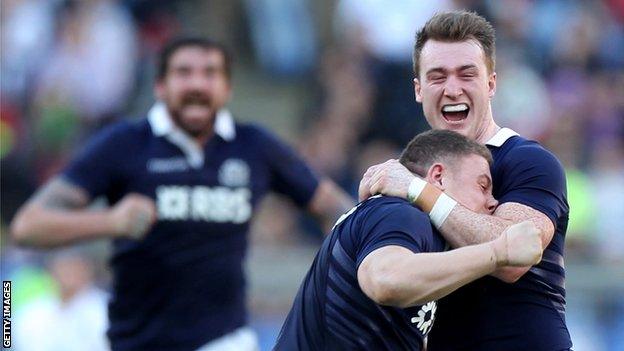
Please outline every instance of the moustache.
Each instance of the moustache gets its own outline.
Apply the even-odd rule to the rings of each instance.
[[[181,104],[184,105],[200,105],[211,106],[212,104],[212,100],[210,97],[200,93],[190,93],[185,95],[184,95],[181,100]]]

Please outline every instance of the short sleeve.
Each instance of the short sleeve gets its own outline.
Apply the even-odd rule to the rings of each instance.
[[[556,225],[558,218],[568,211],[565,174],[562,166],[555,156],[537,144],[528,144],[517,147],[510,151],[505,160],[505,173],[502,178],[506,184],[502,189],[498,199],[499,203],[516,202],[528,206],[545,214]]]
[[[271,178],[270,182],[272,190],[290,197],[298,206],[305,207],[309,202],[313,196],[318,186],[319,182],[318,178],[298,154],[290,147],[269,132],[261,128],[256,127],[260,144],[259,146],[262,150],[270,169]]]
[[[124,148],[122,137],[124,126],[120,124],[116,124],[103,130],[92,137],[87,144],[68,165],[62,174],[63,177],[71,183],[84,189],[93,198],[106,194],[113,181],[115,173],[116,165],[123,162]]]
[[[379,248],[392,245],[404,247],[415,253],[430,251],[430,245],[427,238],[432,238],[433,234],[430,222],[427,216],[406,203],[386,204],[382,204],[382,206],[376,206],[371,212],[367,214],[366,219],[362,224],[361,233],[361,241],[356,254],[356,262],[358,267],[367,255]]]

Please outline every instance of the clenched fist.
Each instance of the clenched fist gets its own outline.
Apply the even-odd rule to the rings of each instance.
[[[130,193],[125,196],[110,209],[110,218],[114,232],[114,236],[119,237],[127,237],[135,239],[140,239],[145,236],[156,220],[156,207],[154,201],[150,198],[146,196],[134,193]]]
[[[539,229],[530,221],[526,221],[511,226],[506,229],[499,238],[494,240],[493,243],[498,265],[501,266],[531,266],[540,262],[542,254],[542,243]]]

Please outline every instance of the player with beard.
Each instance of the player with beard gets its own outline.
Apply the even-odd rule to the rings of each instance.
[[[118,123],[100,132],[59,175],[44,185],[20,211],[11,225],[12,237],[22,245],[34,247],[53,247],[96,238],[113,238],[112,270],[114,274],[112,299],[109,305],[110,328],[107,333],[113,350],[258,350],[256,337],[247,325],[243,268],[249,224],[259,200],[269,191],[282,193],[326,223],[331,223],[354,202],[329,180],[319,180],[293,150],[264,129],[254,125],[236,123],[225,106],[231,96],[231,57],[221,44],[199,38],[184,38],[172,42],[162,50],[154,91],[159,101],[149,110],[146,118]],[[87,209],[92,200],[101,196],[106,197],[112,207],[103,210]]]

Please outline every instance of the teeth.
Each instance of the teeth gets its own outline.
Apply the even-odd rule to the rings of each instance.
[[[442,110],[444,112],[458,112],[467,111],[469,107],[468,106],[467,104],[458,104],[456,105],[445,105]]]

